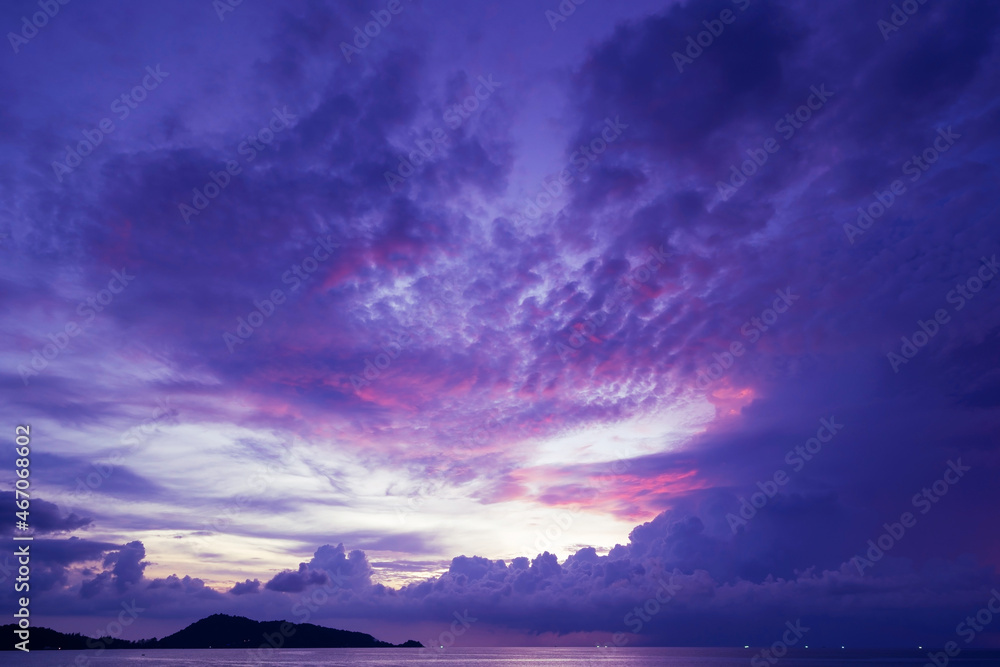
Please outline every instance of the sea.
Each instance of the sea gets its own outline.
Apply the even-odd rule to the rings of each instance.
[[[780,667],[844,667],[855,666],[944,667],[948,665],[964,665],[980,667],[1000,667],[1000,651],[963,651],[957,658],[949,658],[942,653],[935,662],[927,651],[868,651],[841,649],[790,650],[785,656],[772,662],[760,657],[757,649],[638,648],[455,648],[442,651],[423,649],[286,649],[255,651],[240,649],[154,650],[67,651],[0,652],[0,664],[11,667],[26,665],[45,667],[124,667],[134,665],[147,667],[214,666],[282,667],[296,666],[408,667],[412,666],[471,667],[648,667],[664,665],[676,667],[754,667],[761,665]]]

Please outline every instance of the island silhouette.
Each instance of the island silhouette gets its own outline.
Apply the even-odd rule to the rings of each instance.
[[[308,623],[296,624],[281,620],[261,622],[239,616],[215,614],[195,622],[181,630],[165,637],[132,641],[109,637],[94,638],[76,633],[68,634],[37,626],[31,630],[30,650],[181,649],[339,648],[424,648],[420,642],[411,640],[399,645],[378,640],[365,633],[329,628]],[[5,639],[0,650],[15,650],[14,623],[0,627]]]

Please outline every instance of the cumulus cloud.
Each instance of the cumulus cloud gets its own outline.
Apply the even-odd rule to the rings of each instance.
[[[742,637],[761,642],[786,620],[790,609],[817,629],[814,636],[826,642],[849,631],[856,644],[882,645],[887,630],[873,626],[868,633],[857,630],[859,621],[877,618],[887,604],[899,610],[900,617],[926,628],[980,602],[981,592],[999,584],[996,572],[967,558],[915,568],[909,560],[888,556],[870,572],[860,572],[852,561],[830,569],[806,568],[789,577],[745,577],[732,574],[741,558],[740,537],[710,539],[697,516],[665,513],[634,529],[628,542],[601,555],[592,547],[585,547],[561,561],[548,552],[507,562],[476,556],[455,556],[446,573],[395,589],[372,583],[365,553],[325,545],[297,569],[280,572],[263,587],[257,579],[235,584],[228,597],[190,576],[148,579],[143,576],[145,549],[137,541],[106,551],[103,570],[78,584],[64,584],[41,599],[43,608],[113,608],[123,600],[134,599],[157,617],[172,618],[223,611],[265,618],[301,613],[307,602],[311,618],[335,625],[347,619],[390,620],[404,626],[431,621],[448,622],[455,611],[470,614],[485,628],[501,628],[534,634],[621,633],[630,642],[727,644]],[[741,619],[738,628],[726,623],[737,616]],[[722,569],[712,563],[729,561]]]
[[[243,582],[239,582],[232,587],[229,592],[233,595],[242,595],[259,593],[261,588],[260,581],[256,579],[252,580],[248,579]]]

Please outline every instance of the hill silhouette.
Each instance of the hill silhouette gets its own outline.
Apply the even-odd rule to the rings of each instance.
[[[198,621],[177,632],[159,639],[132,641],[109,638],[93,638],[78,634],[67,634],[42,627],[32,628],[30,650],[59,649],[65,650],[110,649],[142,649],[277,648],[422,648],[422,644],[412,640],[396,645],[378,640],[365,633],[333,629],[307,623],[298,624],[281,621],[258,622],[244,617],[215,614]],[[4,639],[0,650],[14,650],[17,637],[14,633],[15,624],[0,626]]]

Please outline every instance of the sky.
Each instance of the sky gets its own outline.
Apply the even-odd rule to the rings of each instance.
[[[1000,111],[1000,7],[995,3],[740,0],[599,2],[314,1],[51,4],[15,0],[0,8],[7,43],[0,67],[0,318],[4,429],[31,426],[32,622],[65,631],[160,637],[214,612],[319,624],[429,644],[460,628],[454,645],[765,645],[800,620],[814,645],[1000,647],[1000,622],[974,621],[1000,588],[1000,538],[996,531],[1000,381],[998,170]],[[0,558],[3,608],[15,607],[13,551]],[[15,457],[1,471],[3,507],[14,508]],[[113,626],[124,604],[142,610],[126,628]],[[21,534],[9,515],[0,535]]]

